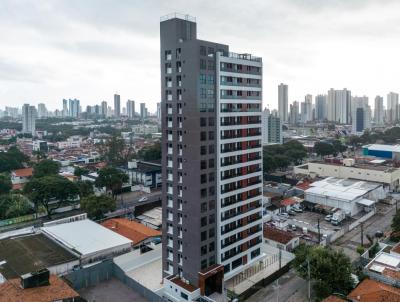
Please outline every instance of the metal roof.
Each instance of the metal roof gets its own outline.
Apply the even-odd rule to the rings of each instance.
[[[128,247],[131,245],[132,241],[98,224],[88,219],[44,227],[42,229],[46,234],[55,239],[67,247],[77,252],[83,256],[98,252],[100,251],[117,247]]]
[[[382,151],[399,152],[400,152],[400,145],[394,145],[376,144],[370,144],[372,145],[367,145],[363,146],[363,148],[367,148],[369,150]]]

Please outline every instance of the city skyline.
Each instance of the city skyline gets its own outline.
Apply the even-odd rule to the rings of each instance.
[[[202,39],[205,32],[211,32],[210,39],[230,44],[235,50],[246,52],[245,45],[252,40],[254,54],[265,58],[263,107],[276,108],[278,100],[276,86],[282,82],[289,85],[289,105],[295,100],[302,101],[306,94],[318,95],[332,88],[336,89],[349,88],[353,95],[366,95],[372,100],[377,95],[385,96],[391,91],[400,92],[395,73],[400,63],[394,58],[400,47],[395,38],[400,4],[393,1],[335,1],[327,3],[316,1],[287,1],[276,3],[255,1],[250,5],[238,2],[226,6],[223,0],[216,4],[209,2],[183,3],[176,1],[165,3],[154,1],[143,3],[116,3],[111,6],[106,2],[94,2],[79,3],[79,13],[70,2],[44,2],[35,6],[31,0],[19,3],[3,1],[1,5],[0,31],[5,45],[0,52],[0,84],[0,106],[45,103],[49,110],[57,109],[62,99],[70,97],[80,99],[83,107],[99,103],[104,100],[111,104],[114,92],[121,95],[123,103],[128,99],[145,102],[151,112],[155,112],[157,103],[160,99],[158,40],[159,29],[157,25],[160,16],[175,11],[182,11],[196,16],[198,21],[205,29],[198,35]],[[239,23],[233,12],[243,11],[243,17]],[[247,14],[249,7],[259,6],[258,11]],[[226,16],[221,20],[219,11],[223,8]],[[341,46],[350,42],[352,47]],[[348,70],[341,72],[346,65]],[[140,38],[141,44],[135,43]]]

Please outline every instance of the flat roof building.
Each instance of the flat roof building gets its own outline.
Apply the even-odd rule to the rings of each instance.
[[[379,199],[383,199],[387,194],[383,188],[382,184],[362,181],[351,179],[343,179],[332,177],[330,177],[323,180],[311,183],[309,188],[304,191],[304,200],[308,202],[343,210],[346,214],[352,216],[360,212],[365,208],[371,208]]]
[[[393,166],[392,162],[389,162],[385,160],[380,160],[373,158],[362,157],[353,159],[352,158],[342,159],[335,158],[322,160],[313,161],[294,167],[294,173],[298,175],[305,175],[313,177],[326,177],[349,178],[365,181],[377,182],[389,187],[390,190],[397,191],[400,185],[400,169]]]
[[[54,240],[67,249],[79,255],[82,264],[115,256],[131,250],[132,240],[118,234],[88,219],[75,221],[57,224],[53,221],[51,225],[42,227],[42,231],[45,235]]]

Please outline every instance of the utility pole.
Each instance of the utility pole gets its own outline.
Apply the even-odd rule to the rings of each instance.
[[[309,260],[307,257],[307,262],[308,278],[308,298],[310,302],[311,300],[311,284],[310,269],[310,265]]]
[[[276,301],[279,302],[279,278],[277,278],[276,283],[276,289],[277,293],[276,297]]]
[[[320,225],[320,220],[319,217],[317,221],[318,221],[317,225],[318,229],[318,244],[320,244],[321,240]]]
[[[281,265],[282,261],[281,262],[282,254],[282,250],[283,249],[279,248],[279,271],[281,269]]]
[[[365,223],[361,222],[360,226],[361,224],[361,244],[362,248],[364,244],[363,243],[363,239],[364,235],[362,234],[364,233],[363,230],[364,232],[363,225]]]

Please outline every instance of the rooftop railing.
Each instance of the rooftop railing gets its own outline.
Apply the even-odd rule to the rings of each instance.
[[[175,13],[168,14],[160,18],[160,22],[161,22],[176,18],[192,22],[196,22],[196,18],[187,14],[183,14],[175,12]]]

